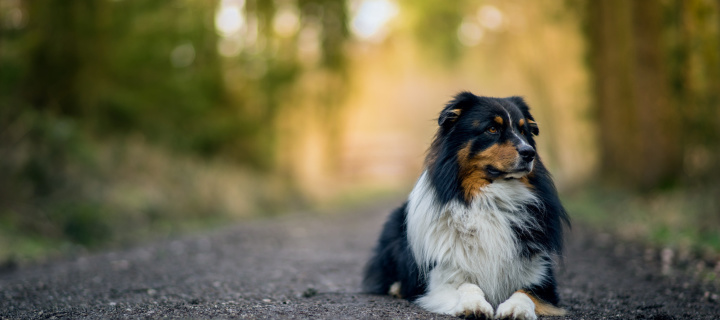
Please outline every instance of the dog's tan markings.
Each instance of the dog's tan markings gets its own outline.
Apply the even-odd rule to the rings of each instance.
[[[519,179],[520,183],[521,182],[527,187],[531,189],[531,190],[534,189],[534,186],[530,183],[528,177],[526,176],[524,176]]]
[[[557,307],[537,297],[531,293],[525,290],[518,290],[518,292],[525,294],[532,300],[535,305],[535,312],[537,315],[548,316],[565,316],[567,313],[567,311],[563,309]]]
[[[480,122],[479,120],[475,120],[472,122],[472,126],[475,128],[478,128],[480,126]]]
[[[525,119],[520,119],[518,122],[519,127],[523,127],[525,123]]]
[[[535,167],[533,167],[532,171],[531,171],[526,175],[520,178],[519,181],[526,185],[528,188],[532,190],[535,189],[535,186],[530,183],[529,179],[535,176]]]
[[[516,148],[509,141],[500,145],[496,144],[474,155],[470,155],[472,142],[468,142],[458,153],[458,161],[460,169],[459,174],[464,194],[465,201],[470,202],[479,191],[479,189],[493,182],[487,175],[487,167],[491,166],[498,170],[507,172],[511,170],[518,156]]]
[[[493,119],[497,124],[502,125],[503,125],[504,121],[502,117],[498,116],[497,116]]]
[[[458,161],[460,169],[459,175],[464,193],[465,200],[469,202],[477,194],[478,190],[492,182],[487,177],[483,165],[483,161],[478,159],[478,157],[470,157],[471,142],[468,142],[458,153]],[[487,150],[496,148],[498,145],[494,145]]]
[[[488,158],[492,159],[491,165],[497,169],[503,171],[507,172],[511,170],[514,166],[518,156],[517,148],[509,141],[497,146],[497,148],[494,152],[484,155]],[[487,150],[480,154],[486,153],[489,149]]]

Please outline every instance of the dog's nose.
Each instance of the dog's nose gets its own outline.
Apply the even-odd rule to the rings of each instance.
[[[524,161],[529,162],[533,161],[534,158],[536,154],[535,149],[528,145],[523,145],[519,147],[518,148],[518,152],[521,157]]]

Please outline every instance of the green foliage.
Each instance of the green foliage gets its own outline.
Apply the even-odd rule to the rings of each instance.
[[[0,255],[5,256],[9,250],[21,256],[34,256],[59,247],[63,242],[89,246],[107,241],[113,234],[107,219],[107,209],[98,202],[96,190],[82,178],[99,174],[95,149],[72,118],[58,117],[32,111],[27,111],[12,115],[13,122],[4,124],[6,131],[0,137],[0,150],[5,156],[0,159],[0,220],[3,230],[14,230],[10,234],[11,239],[0,237],[0,242],[9,242],[8,248],[0,248]]]
[[[228,107],[223,86],[212,21],[215,7],[215,2],[135,1],[108,2],[82,1],[40,3],[28,1],[26,10],[29,22],[17,43],[18,49],[27,53],[29,61],[25,64],[20,56],[14,62],[18,65],[27,65],[28,69],[19,80],[23,99],[34,109],[81,119],[82,126],[103,134],[140,132],[149,139],[183,151],[217,154],[223,145],[231,143],[238,130],[210,130],[218,119],[234,119],[238,123],[238,116]]]
[[[430,58],[438,58],[442,61],[449,63],[455,62],[460,56],[461,52],[461,45],[458,41],[456,36],[458,28],[466,14],[472,15],[475,13],[472,6],[468,5],[466,1],[444,1],[424,0],[422,1],[402,1],[403,9],[408,11],[410,28],[418,42],[424,45]]]
[[[214,21],[219,0],[102,1],[84,0],[42,2],[23,0],[10,3],[0,2],[0,191],[0,231],[8,231],[0,240],[0,257],[17,252],[36,252],[45,245],[53,250],[66,245],[88,247],[132,239],[134,235],[173,230],[198,221],[219,221],[232,214],[245,215],[259,207],[281,210],[289,183],[266,182],[237,168],[201,163],[205,161],[222,161],[268,171],[274,169],[276,145],[274,123],[281,114],[294,87],[303,72],[342,73],[346,63],[344,45],[348,37],[346,9],[342,2],[327,0],[298,0],[285,3],[298,7],[302,26],[317,24],[321,54],[318,66],[303,66],[297,48],[300,36],[280,37],[272,30],[277,8],[274,1],[247,0],[243,11],[248,21],[257,21],[256,46],[246,46],[237,57],[221,58],[218,53],[219,38]],[[329,101],[324,107],[336,108],[336,101]]]
[[[111,239],[113,230],[108,219],[109,214],[103,206],[86,201],[61,203],[53,207],[49,215],[49,219],[52,224],[58,226],[61,232],[66,236],[68,240],[79,245],[88,246],[104,243]]]
[[[139,134],[150,141],[185,153],[226,157],[258,168],[271,169],[268,164],[274,163],[273,149],[275,120],[302,72],[315,71],[302,68],[298,51],[299,35],[284,38],[274,34],[273,23],[277,9],[274,1],[248,0],[243,10],[248,21],[257,21],[255,45],[249,45],[235,58],[221,58],[218,53],[218,38],[214,21],[219,2],[194,0],[180,1],[100,1],[74,0],[48,3],[19,1],[25,24],[14,28],[2,27],[0,57],[0,100],[4,108],[20,109],[28,107],[50,114],[60,115],[78,120],[80,126],[105,136]],[[301,26],[319,25],[320,68],[330,73],[342,74],[346,64],[344,45],[348,37],[346,9],[342,2],[327,0],[300,0],[287,2],[300,10]],[[228,93],[228,78],[232,80],[233,95]],[[334,100],[327,103],[327,108],[335,108],[338,103]]]
[[[27,110],[11,117],[12,121],[0,137],[0,204],[0,262],[8,258],[22,260],[35,259],[49,254],[115,244],[129,243],[149,237],[159,237],[202,226],[216,225],[239,216],[245,216],[265,211],[264,202],[271,203],[274,209],[282,210],[287,189],[269,184],[270,179],[262,178],[221,162],[211,162],[170,152],[133,139],[90,139],[88,133],[71,118],[47,115],[39,111]]]
[[[709,186],[670,190],[642,195],[635,194],[624,191],[596,186],[590,186],[566,195],[563,198],[566,208],[574,220],[628,240],[641,241],[689,250],[704,254],[716,254],[720,252],[720,218],[716,215],[720,208],[720,202],[717,196],[720,192],[717,186]]]

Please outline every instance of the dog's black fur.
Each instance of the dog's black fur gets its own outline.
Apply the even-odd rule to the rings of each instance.
[[[532,150],[520,150],[528,159],[533,157],[535,161],[533,169],[520,178],[507,176],[514,173],[490,164],[481,168],[474,168],[482,172],[473,172],[478,184],[488,184],[505,179],[521,179],[535,195],[540,203],[527,205],[526,209],[536,220],[531,228],[513,228],[514,236],[518,244],[520,257],[529,258],[538,255],[561,255],[563,242],[563,221],[569,225],[568,216],[560,201],[551,176],[535,153],[536,144],[533,136],[540,132],[524,100],[520,97],[498,98],[480,97],[468,92],[462,92],[449,102],[440,114],[438,121],[439,128],[429,151],[425,164],[431,183],[435,190],[435,203],[440,207],[454,200],[469,204],[468,192],[475,192],[464,187],[464,179],[468,179],[468,171],[462,169],[462,160],[458,157],[463,148],[468,148],[471,154],[480,153],[495,145],[530,145]],[[387,294],[394,282],[400,282],[400,296],[412,301],[426,293],[428,281],[419,264],[429,264],[428,269],[433,269],[433,261],[417,261],[408,240],[407,226],[408,202],[392,213],[384,226],[376,248],[364,271],[363,288],[368,293]],[[542,282],[530,287],[512,289],[526,291],[544,301],[556,306],[559,302],[554,274],[551,267]],[[494,119],[506,113],[510,119],[523,119],[522,123],[513,122],[501,124]],[[477,174],[481,177],[478,181]]]

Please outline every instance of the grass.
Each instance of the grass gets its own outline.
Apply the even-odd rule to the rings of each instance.
[[[144,239],[164,237],[219,225],[242,218],[283,210],[289,190],[282,182],[231,163],[183,154],[178,154],[146,143],[142,137],[114,138],[91,138],[72,120],[27,113],[0,131],[0,265],[11,265],[74,252],[138,242]]]
[[[623,239],[646,242],[665,247],[693,253],[712,260],[720,256],[720,186],[709,186],[681,188],[645,194],[635,194],[623,191],[591,186],[564,195],[563,200],[568,211],[573,219],[583,224],[592,226],[604,232],[617,235]]]

